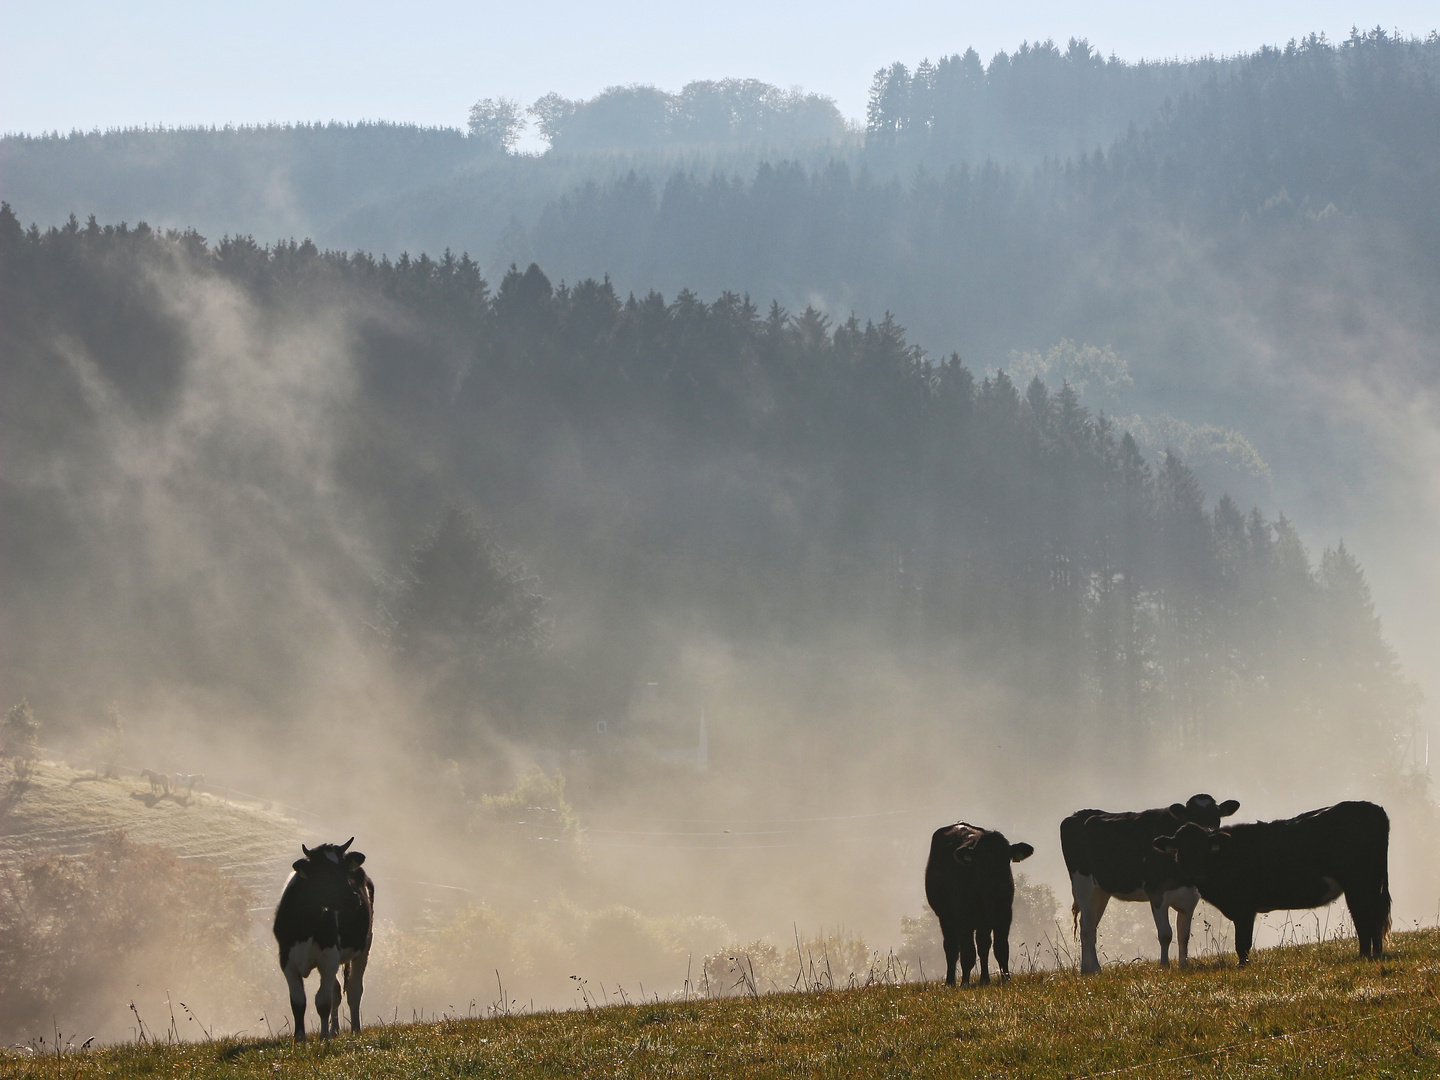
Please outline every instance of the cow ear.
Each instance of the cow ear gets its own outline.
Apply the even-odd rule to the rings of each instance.
[[[364,863],[366,857],[363,853],[357,852],[347,853],[345,861],[347,868],[352,869],[357,868]]]
[[[1186,804],[1176,802],[1169,807],[1169,811],[1174,815],[1182,817],[1186,815],[1187,809]]]
[[[954,850],[951,857],[958,863],[963,864],[967,864],[973,862],[973,852],[966,848],[961,847]]]
[[[1175,854],[1178,850],[1177,838],[1172,836],[1163,836],[1155,839],[1153,846],[1156,851],[1168,854]]]
[[[1023,861],[1033,855],[1034,851],[1033,847],[1027,843],[1022,842],[1011,845],[1010,850],[1010,858],[1012,862],[1018,862]]]
[[[296,860],[292,865],[292,868],[298,877],[306,877],[306,870],[308,863],[307,859]]]
[[[1220,804],[1218,808],[1219,812],[1222,817],[1234,815],[1238,810],[1240,806],[1239,800],[1231,799]]]

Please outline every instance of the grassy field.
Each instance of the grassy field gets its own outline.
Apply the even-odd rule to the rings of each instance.
[[[1231,959],[1203,961],[1184,973],[1147,964],[1116,966],[1088,978],[1069,972],[1018,976],[1006,987],[951,989],[932,983],[738,999],[640,1004],[583,1011],[385,1026],[298,1047],[285,1040],[219,1040],[207,1043],[136,1045],[47,1055],[44,1048],[0,1054],[0,1076],[9,1077],[620,1077],[923,1077],[1030,1076],[1400,1077],[1440,1075],[1440,930],[1395,935],[1384,963],[1359,961],[1354,940],[1265,950],[1243,971]]]

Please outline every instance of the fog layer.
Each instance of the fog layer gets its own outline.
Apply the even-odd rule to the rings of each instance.
[[[926,360],[898,325],[760,310],[736,295],[621,298],[603,281],[556,289],[538,267],[506,274],[493,293],[468,259],[384,261],[98,225],[24,234],[10,214],[0,221],[5,276],[4,689],[33,705],[51,752],[97,763],[123,714],[128,764],[188,772],[303,809],[299,839],[357,839],[377,880],[382,930],[370,1001],[380,1013],[493,1001],[490,978],[536,1004],[574,1004],[580,978],[669,994],[686,981],[681,967],[758,939],[859,935],[881,949],[903,946],[901,917],[921,914],[920,872],[931,828],[964,816],[1036,845],[1033,879],[1066,895],[1054,827],[1074,807],[1162,805],[1197,789],[1240,798],[1248,815],[1285,815],[1352,795],[1385,801],[1397,820],[1393,888],[1401,917],[1429,915],[1434,863],[1413,856],[1428,817],[1416,696],[1382,634],[1359,562],[1340,544],[1312,556],[1289,521],[1207,497],[1177,454],[1154,461],[1073,392]],[[283,981],[239,977],[223,1016],[283,1008]],[[123,1034],[123,999],[83,1019]],[[259,930],[244,963],[271,951]]]

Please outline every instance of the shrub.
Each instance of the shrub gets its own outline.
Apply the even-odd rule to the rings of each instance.
[[[252,897],[247,889],[207,865],[183,863],[165,848],[131,842],[122,829],[108,834],[85,856],[42,854],[0,863],[0,1042],[14,1042],[67,1022],[111,1038],[128,1031],[128,1002],[135,996],[154,1002],[170,988],[189,1002],[206,1000],[217,1010],[221,1000],[234,1000],[237,983],[245,982]]]
[[[16,779],[22,781],[28,779],[35,759],[38,755],[38,741],[40,726],[26,700],[22,701],[10,708],[0,725],[0,753],[9,759]]]

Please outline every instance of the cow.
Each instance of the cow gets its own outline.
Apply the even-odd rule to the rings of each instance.
[[[989,985],[989,953],[992,944],[1003,982],[1009,978],[1009,934],[1012,918],[1014,886],[1011,864],[1032,856],[1034,848],[1026,843],[1011,844],[1001,833],[961,822],[934,831],[925,873],[925,887],[928,903],[940,921],[947,964],[946,985],[955,985],[957,958],[963,967],[962,985],[968,985],[978,952],[981,986]]]
[[[1113,813],[1097,810],[1080,810],[1060,822],[1061,849],[1072,882],[1072,914],[1081,944],[1080,971],[1087,973],[1100,970],[1096,944],[1099,924],[1110,898],[1150,903],[1160,945],[1162,966],[1169,966],[1169,949],[1172,939],[1169,910],[1176,909],[1180,966],[1187,966],[1192,917],[1201,893],[1179,880],[1173,861],[1154,849],[1155,840],[1190,822],[1214,828],[1240,808],[1234,799],[1219,804],[1208,794],[1195,794],[1186,803],[1138,812]]]
[[[352,1032],[359,1032],[363,977],[373,936],[373,882],[361,868],[366,856],[348,850],[355,837],[342,845],[324,844],[312,849],[301,845],[305,858],[295,861],[276,910],[273,931],[279,947],[279,962],[288,984],[296,1041],[305,1041],[305,978],[318,966],[321,980],[315,998],[323,1038],[338,1034],[340,986],[336,975],[344,967],[344,991],[350,1007]]]
[[[1235,949],[1240,966],[1248,963],[1257,912],[1321,907],[1344,895],[1357,932],[1361,957],[1380,959],[1390,924],[1391,899],[1388,887],[1389,820],[1384,808],[1366,801],[1348,801],[1283,820],[1232,825],[1222,829],[1190,823],[1155,842],[1157,850],[1174,856],[1180,878],[1198,887],[1201,896],[1235,924]]]
[[[172,779],[174,791],[178,793],[183,787],[187,798],[193,795],[195,787],[203,784],[204,778],[203,774],[186,774],[176,773]]]
[[[170,779],[168,774],[147,769],[142,769],[141,774],[142,778],[147,779],[151,787],[152,795],[170,795]]]

